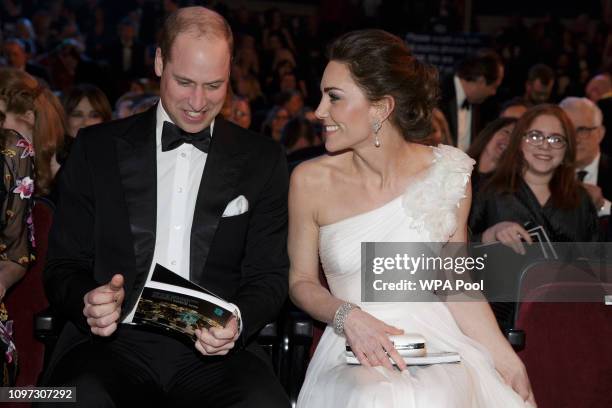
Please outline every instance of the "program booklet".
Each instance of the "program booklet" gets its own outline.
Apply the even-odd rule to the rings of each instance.
[[[238,312],[235,306],[220,297],[160,265],[156,264],[150,281],[146,283],[137,305],[133,322],[146,328],[161,332],[183,340],[196,341],[195,330],[199,328],[222,327]]]

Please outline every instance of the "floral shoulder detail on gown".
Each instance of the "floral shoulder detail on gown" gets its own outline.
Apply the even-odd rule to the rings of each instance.
[[[475,161],[459,149],[446,145],[441,145],[432,148],[434,156],[431,167],[423,179],[410,185],[401,199],[405,214],[411,219],[410,226],[418,231],[429,230],[431,242],[446,242],[456,229],[457,216],[456,211],[461,200],[466,197],[465,189],[470,178]]]

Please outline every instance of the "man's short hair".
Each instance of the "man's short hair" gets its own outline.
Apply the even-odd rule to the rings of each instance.
[[[581,109],[585,109],[592,113],[592,120],[593,118],[592,126],[602,126],[603,116],[601,109],[597,105],[587,98],[583,97],[565,97],[558,105],[566,111],[570,110],[572,111]]]
[[[212,10],[201,7],[188,7],[179,9],[168,16],[163,25],[159,47],[161,51],[162,59],[164,62],[171,59],[171,48],[177,36],[182,33],[192,31],[199,36],[215,38],[222,38],[226,40],[229,46],[230,54],[233,52],[233,37],[231,29],[227,21],[219,14]]]
[[[469,56],[458,63],[456,70],[456,75],[465,80],[470,82],[478,80],[479,77],[484,77],[487,85],[493,84],[498,80],[499,74],[499,67],[503,66],[503,62],[497,53],[491,50],[484,50]]]
[[[539,79],[542,84],[546,86],[552,82],[555,78],[555,74],[552,68],[545,64],[536,64],[529,69],[528,74],[527,80],[530,82],[534,82],[534,81]]]

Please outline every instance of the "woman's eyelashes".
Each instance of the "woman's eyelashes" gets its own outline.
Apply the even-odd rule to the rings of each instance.
[[[332,92],[329,92],[328,95],[332,103],[337,101],[341,98],[338,95]]]

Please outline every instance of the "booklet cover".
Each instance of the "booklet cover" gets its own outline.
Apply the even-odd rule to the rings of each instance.
[[[137,305],[133,322],[147,328],[163,332],[169,335],[191,341],[196,341],[195,330],[199,328],[224,327],[234,314],[235,306],[209,291],[157,264],[153,272],[152,278],[145,286]]]

